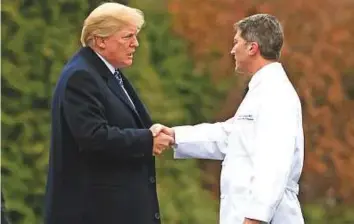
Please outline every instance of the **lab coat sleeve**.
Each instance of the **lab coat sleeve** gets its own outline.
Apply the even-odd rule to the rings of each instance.
[[[212,123],[214,124],[204,123],[200,124],[191,126],[181,126],[173,127],[175,134],[174,157],[176,159],[182,159],[193,158],[204,159],[223,160],[225,155],[225,151],[227,146],[227,138],[230,133],[234,127],[232,123],[232,118],[224,122]]]
[[[246,210],[245,218],[249,218],[269,223],[274,214],[277,206],[282,198],[286,188],[295,150],[296,129],[298,116],[298,111],[295,104],[283,96],[273,97],[271,102],[264,102],[260,109],[256,124],[255,147],[254,151],[255,153],[253,162],[254,166],[254,175],[252,179],[250,200]]]

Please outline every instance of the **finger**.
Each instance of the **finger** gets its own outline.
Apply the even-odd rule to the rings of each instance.
[[[168,135],[168,137],[166,137],[167,144],[170,146],[170,145],[174,144],[175,140],[174,138]]]
[[[160,129],[161,127],[160,132],[161,132],[167,135],[172,136],[172,129],[168,127],[161,125]]]
[[[164,145],[160,143],[161,144],[156,145],[154,150],[157,154],[161,154],[161,153],[163,150],[165,146]]]
[[[170,140],[170,145],[171,145],[175,144],[175,140],[172,136]]]
[[[162,132],[155,138],[158,138],[159,143],[164,146],[168,145],[169,143],[169,142],[173,141],[173,138],[170,136]]]
[[[159,154],[159,152],[155,149],[154,148],[153,154],[154,156],[158,156]]]
[[[160,149],[158,149],[156,155],[158,156],[162,154],[162,150]]]
[[[162,131],[163,127],[163,125],[159,124],[155,124],[151,126],[150,129],[153,135],[153,137],[155,137]]]
[[[160,133],[162,132],[163,133],[170,136],[174,136],[174,131],[173,129],[161,124],[154,124],[150,129],[154,134],[156,136]]]
[[[160,151],[159,149],[156,145],[153,150],[153,154],[157,155],[161,152]]]

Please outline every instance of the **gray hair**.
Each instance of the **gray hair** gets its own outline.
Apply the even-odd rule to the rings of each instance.
[[[266,59],[271,60],[278,60],[280,57],[280,53],[283,43],[284,36],[282,27],[280,23],[275,16],[270,15],[266,14],[256,14],[245,18],[235,23],[234,28],[240,32],[240,36],[247,42],[257,42],[259,46],[261,56]]]

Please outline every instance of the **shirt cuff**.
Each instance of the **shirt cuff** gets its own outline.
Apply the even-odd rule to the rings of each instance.
[[[178,144],[184,142],[182,141],[187,139],[186,138],[185,133],[189,132],[184,128],[184,129],[183,131],[183,127],[174,127],[172,128],[174,131],[175,145],[177,146]]]

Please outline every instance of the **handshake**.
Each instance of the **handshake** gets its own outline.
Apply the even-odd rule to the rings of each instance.
[[[153,138],[153,155],[155,156],[159,155],[164,151],[170,147],[175,143],[175,134],[173,129],[168,127],[161,124],[155,124],[150,127],[150,131],[152,132]]]

